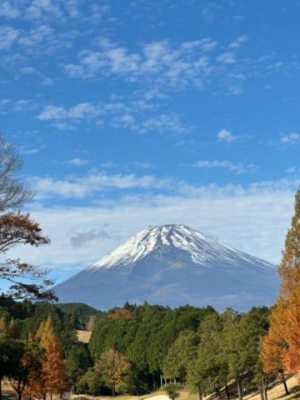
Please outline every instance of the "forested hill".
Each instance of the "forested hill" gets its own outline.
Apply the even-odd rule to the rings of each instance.
[[[90,350],[95,358],[99,357],[102,352],[109,348],[114,348],[124,354],[137,365],[141,367],[147,365],[150,371],[161,371],[162,367],[162,361],[170,346],[175,340],[181,331],[188,330],[197,331],[201,323],[208,315],[217,312],[211,307],[199,308],[188,306],[179,307],[173,310],[168,307],[157,305],[149,305],[147,302],[140,306],[127,304],[122,308],[117,308],[109,311],[105,317],[98,320],[90,341]]]
[[[0,296],[0,349],[10,357],[8,350],[12,352],[20,345],[25,348],[30,343],[39,346],[45,345],[48,352],[52,349],[49,340],[39,342],[40,332],[45,336],[48,332],[45,327],[53,327],[53,339],[60,343],[62,372],[66,383],[71,384],[74,392],[89,394],[144,394],[158,388],[166,379],[187,384],[199,390],[201,382],[201,390],[212,391],[211,382],[225,382],[235,378],[240,386],[238,379],[250,379],[248,384],[254,385],[261,372],[259,349],[260,338],[268,331],[269,321],[269,309],[265,307],[254,308],[246,313],[239,313],[229,308],[220,314],[211,307],[197,308],[188,305],[173,309],[159,305],[132,305],[127,303],[121,308],[116,308],[95,314],[95,310],[83,304],[57,305],[46,303],[16,302],[4,296]],[[83,325],[93,328],[89,344],[79,342],[75,329]],[[17,369],[5,364],[8,358],[0,358],[0,370],[6,369],[17,378],[16,373]],[[116,368],[116,381],[110,381],[112,360]],[[42,365],[47,358],[39,361]],[[30,336],[35,342],[30,342]]]

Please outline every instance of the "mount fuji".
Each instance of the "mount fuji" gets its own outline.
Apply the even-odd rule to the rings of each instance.
[[[271,306],[275,301],[279,287],[279,278],[274,265],[220,243],[184,225],[163,225],[143,230],[94,264],[54,287],[55,292],[61,302],[83,302],[101,310],[105,310],[118,306],[123,306],[125,302],[140,304],[146,301],[151,304],[158,304],[172,307],[172,308],[188,304],[192,306],[203,307],[209,305],[220,311],[227,307],[231,307],[239,311],[249,310],[253,306]]]

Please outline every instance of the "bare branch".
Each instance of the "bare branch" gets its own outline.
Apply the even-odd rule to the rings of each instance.
[[[2,135],[0,135],[0,211],[6,211],[4,210],[15,208],[20,206],[32,198],[32,192],[26,188],[26,187],[16,176],[22,165],[22,161],[15,153],[12,146],[8,143],[6,141]]]

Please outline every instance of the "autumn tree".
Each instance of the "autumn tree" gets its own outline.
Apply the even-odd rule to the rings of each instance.
[[[46,289],[54,283],[45,278],[47,271],[40,270],[34,266],[20,260],[2,257],[11,249],[18,245],[29,245],[35,247],[44,244],[49,243],[49,239],[43,235],[38,223],[30,219],[29,214],[24,214],[17,210],[27,201],[32,198],[32,193],[18,178],[18,173],[22,165],[20,158],[16,154],[12,146],[0,134],[0,256],[0,280],[5,280],[11,283],[8,294],[17,298],[31,297],[33,298],[53,300],[55,297],[52,291]]]
[[[12,387],[18,395],[18,400],[22,400],[22,396],[26,389],[29,385],[31,375],[37,376],[36,373],[41,370],[41,361],[42,353],[40,348],[34,343],[18,341],[13,341],[13,342],[10,348],[9,359],[10,357],[10,368],[7,374],[9,380]]]
[[[100,358],[95,367],[95,371],[99,373],[108,387],[111,389],[112,395],[126,391],[126,386],[129,379],[130,375],[131,366],[126,357],[121,354],[115,349],[109,349],[109,350],[101,354]]]
[[[266,371],[273,369],[283,368],[289,372],[300,372],[300,334],[299,330],[300,314],[300,190],[298,190],[295,196],[295,202],[294,206],[295,212],[291,222],[291,226],[286,235],[285,246],[281,263],[278,270],[281,280],[280,292],[274,309],[271,316],[271,321],[269,333],[263,340],[262,359]]]
[[[64,359],[61,345],[57,336],[54,330],[51,317],[49,316],[46,322],[42,323],[36,335],[36,338],[45,352],[42,364],[42,374],[41,379],[37,382],[38,386],[34,386],[34,382],[32,382],[32,392],[39,395],[49,393],[52,400],[52,394],[60,394],[68,389],[68,384],[66,370],[66,362]],[[43,393],[40,392],[42,388]]]
[[[270,319],[270,328],[267,334],[262,337],[261,342],[261,349],[260,358],[262,362],[262,368],[264,373],[268,375],[273,374],[279,377],[283,383],[286,394],[289,394],[286,382],[285,365],[285,360],[288,347],[288,344],[286,340],[286,329],[288,328],[285,323],[285,316],[287,311],[284,302],[279,298],[272,312]]]

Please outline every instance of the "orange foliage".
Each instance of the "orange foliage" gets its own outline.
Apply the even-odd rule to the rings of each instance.
[[[289,372],[300,372],[300,272],[300,189],[295,195],[295,213],[291,222],[291,227],[287,234],[285,242],[285,251],[284,251],[281,264],[278,269],[281,279],[281,284],[279,296],[277,300],[276,305],[272,313],[269,333],[262,341],[263,350],[261,356],[263,363],[265,372],[277,371],[285,369]]]

